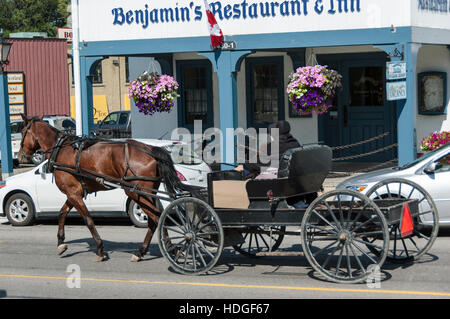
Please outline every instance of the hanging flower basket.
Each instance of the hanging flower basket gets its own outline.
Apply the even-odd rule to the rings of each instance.
[[[446,131],[440,132],[435,131],[428,136],[423,138],[421,142],[421,149],[424,151],[432,151],[437,149],[445,145],[450,142],[450,131]]]
[[[156,112],[170,112],[174,104],[175,99],[180,96],[176,93],[179,85],[174,79],[174,78],[166,74],[160,75],[156,73],[148,73],[146,72],[133,81],[130,82],[128,96],[133,99],[139,111],[147,115],[152,115]]]
[[[325,113],[332,105],[336,92],[337,88],[342,87],[341,81],[342,77],[339,73],[333,70],[329,69],[325,66],[318,65],[316,66],[299,67],[290,77],[290,81],[287,88],[287,93],[289,97],[289,101],[293,104],[294,108],[302,115],[310,114],[313,112],[320,114]]]

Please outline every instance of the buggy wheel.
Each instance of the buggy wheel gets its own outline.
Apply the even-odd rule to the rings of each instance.
[[[160,218],[158,226],[158,241],[161,252],[175,270],[180,273],[184,274],[199,275],[207,272],[213,267],[219,259],[223,249],[224,239],[224,235],[220,219],[213,209],[205,202],[196,198],[188,197],[184,197],[176,200],[170,203],[163,212]]]
[[[233,248],[239,253],[248,257],[254,258],[258,257],[257,254],[261,252],[273,252],[277,250],[281,244],[284,237],[286,226],[252,226],[254,227],[249,227],[242,231],[242,234],[244,238],[244,242],[238,245],[234,245]]]
[[[416,199],[419,201],[419,210],[417,215],[413,216],[413,223],[414,229],[412,235],[402,238],[400,232],[400,224],[389,224],[389,232],[391,240],[387,259],[392,262],[407,262],[417,260],[427,252],[428,252],[437,237],[439,229],[439,220],[437,208],[433,200],[423,187],[411,181],[404,179],[395,178],[382,181],[372,187],[366,194],[370,199],[393,199],[397,198]]]
[[[346,190],[335,190],[322,195],[311,204],[306,211],[302,221],[301,230],[302,246],[306,257],[312,268],[328,280],[339,283],[358,283],[377,275],[386,258],[389,245],[388,226],[386,220],[378,206],[371,200],[362,194]],[[368,243],[362,238],[377,239],[377,243]],[[378,250],[376,254],[366,246],[373,246]]]

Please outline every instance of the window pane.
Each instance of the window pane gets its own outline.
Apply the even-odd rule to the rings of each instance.
[[[450,155],[446,155],[446,156],[442,158],[438,161],[442,166],[442,168],[438,171],[450,171]]]
[[[15,123],[11,123],[11,128],[10,126],[11,132],[11,134],[20,133],[22,131],[23,127],[23,122],[13,122]]]
[[[206,123],[207,119],[207,90],[206,75],[207,69],[203,67],[186,67],[184,70],[184,75],[185,91],[184,89],[185,103],[184,107],[185,109],[185,124],[194,124],[194,120],[201,120]]]
[[[253,95],[254,117],[255,123],[260,123],[260,124],[276,122],[278,119],[278,85],[277,68],[275,64],[268,64],[266,65],[255,65],[253,69]]]
[[[349,78],[350,100],[350,106],[383,106],[384,104],[383,67],[355,67],[349,68]]]
[[[111,114],[105,118],[103,122],[104,124],[108,124],[113,125],[117,123],[118,115],[117,113],[112,113],[114,114]]]
[[[127,122],[128,118],[128,114],[127,113],[123,113],[120,115],[119,124],[120,125],[125,125]]]
[[[97,65],[96,70],[95,68],[94,75],[92,81],[92,83],[97,83],[95,84],[102,83],[102,62],[100,61]]]

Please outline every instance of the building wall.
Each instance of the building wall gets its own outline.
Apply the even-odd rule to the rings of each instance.
[[[289,115],[289,103],[287,95],[285,93],[285,119],[290,122],[292,135],[298,139],[303,144],[318,143],[318,119],[316,113],[310,118],[291,118]],[[241,68],[237,75],[238,99],[238,126],[247,129],[246,93],[245,70],[245,60],[241,63]],[[159,115],[154,115],[153,118],[133,112],[133,120],[137,115],[141,127],[133,127],[133,137],[141,137],[156,138],[163,134],[163,132],[151,130],[148,129],[149,125],[155,127],[159,121],[156,117]],[[333,54],[352,53],[375,52],[381,51],[370,46],[348,46],[346,47],[329,47],[313,48],[314,54]],[[248,56],[249,57],[283,56],[284,72],[284,87],[287,87],[289,77],[294,70],[292,60],[286,53],[273,51],[269,52],[257,52]],[[219,120],[218,85],[217,73],[213,72],[213,92],[214,114],[214,127],[220,127]],[[175,78],[177,77],[175,65],[177,60],[190,60],[207,59],[196,53],[175,53],[173,57],[174,72]],[[177,117],[177,105],[176,102],[171,114],[176,114],[165,121],[165,131],[174,129],[178,126]],[[148,125],[141,125],[146,122]],[[148,119],[142,120],[143,117]]]
[[[128,97],[128,82],[126,76],[126,58],[113,56],[105,59],[102,62],[102,83],[93,84],[94,116],[94,123],[104,118],[109,113],[114,111],[130,109],[130,101]],[[70,77],[69,84],[70,82],[71,108],[71,114],[75,119],[74,98],[75,88],[72,80],[73,76],[72,72],[73,68],[71,59],[69,59],[68,66]]]
[[[53,39],[8,39],[9,42],[13,43],[9,57],[10,64],[6,68],[6,72],[24,72],[25,76],[26,108],[26,116],[49,115],[69,115],[69,109],[68,75],[67,68],[67,45],[65,41]]]
[[[418,58],[417,69],[417,73],[433,71],[446,72],[448,77],[450,74],[450,50],[445,46],[425,45],[420,48]],[[418,114],[418,109],[416,106],[416,124],[417,146],[417,150],[420,151],[420,143],[423,137],[427,136],[434,131],[450,131],[450,117],[449,113],[450,103],[450,99],[449,95],[450,91],[450,81],[448,78],[447,83],[447,106],[445,115],[436,115],[426,116]]]

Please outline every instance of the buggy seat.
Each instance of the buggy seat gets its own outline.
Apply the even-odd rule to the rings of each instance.
[[[322,145],[312,145],[301,148],[291,149],[284,153],[280,161],[278,175],[278,179],[272,179],[250,180],[246,185],[249,200],[267,199],[269,190],[274,198],[286,198],[313,193],[320,191],[324,181],[331,169],[332,157],[332,151],[328,146]]]
[[[331,169],[332,157],[332,151],[328,146],[322,145],[312,145],[301,148],[291,149],[284,153],[280,161],[278,174],[278,178],[274,179],[265,179],[244,181],[243,174],[233,171],[225,171],[215,172],[208,174],[209,202],[213,207],[228,208],[248,208],[250,201],[259,201],[263,200],[267,201],[270,193],[275,198],[285,199],[301,195],[313,193],[320,191],[324,181]]]

